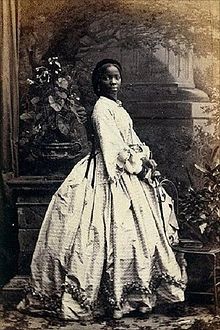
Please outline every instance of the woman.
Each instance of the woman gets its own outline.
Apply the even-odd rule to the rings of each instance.
[[[152,174],[156,163],[150,159],[150,149],[141,143],[133,129],[131,119],[117,97],[122,77],[121,65],[115,60],[106,59],[98,63],[93,73],[92,80],[95,93],[99,96],[91,116],[94,133],[93,149],[90,156],[85,157],[78,163],[52,198],[42,225],[33,257],[31,268],[32,273],[31,290],[20,304],[18,309],[27,311],[53,313],[65,319],[76,320],[87,319],[110,312],[114,318],[120,318],[125,314],[135,310],[145,313],[151,311],[152,307],[158,304],[183,301],[185,284],[183,280],[184,265],[179,265],[169,243],[168,236],[176,232],[177,226],[170,197],[161,189],[163,199],[163,216],[161,216],[155,184]]]

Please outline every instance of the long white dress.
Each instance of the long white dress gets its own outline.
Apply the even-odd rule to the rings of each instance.
[[[19,308],[38,312],[42,310],[53,313],[66,319],[77,320],[110,310],[118,309],[125,314],[144,306],[151,310],[153,306],[163,303],[183,301],[185,284],[182,278],[181,268],[169,243],[168,234],[170,229],[174,230],[178,228],[174,215],[172,200],[167,194],[163,207],[165,226],[161,218],[156,192],[153,186],[138,179],[137,175],[129,173],[117,166],[117,159],[119,152],[133,144],[141,143],[133,129],[132,120],[121,104],[104,97],[100,97],[95,106],[92,116],[92,120],[96,136],[95,158],[90,159],[88,155],[76,165],[52,198],[44,219],[34,253],[31,266],[31,289],[24,300],[20,303]]]

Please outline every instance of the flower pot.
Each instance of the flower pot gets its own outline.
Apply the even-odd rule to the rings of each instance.
[[[39,148],[39,157],[40,159],[49,160],[72,160],[79,156],[82,150],[82,145],[78,142],[67,142],[63,143],[45,143],[40,145]]]
[[[81,142],[44,143],[36,145],[31,149],[30,157],[20,157],[19,163],[20,165],[19,171],[20,175],[51,175],[55,175],[66,176],[80,159],[88,153],[88,147],[85,143]]]

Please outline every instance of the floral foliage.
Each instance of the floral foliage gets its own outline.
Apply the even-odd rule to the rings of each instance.
[[[23,98],[22,108],[23,112],[20,117],[21,123],[20,136],[21,134],[20,144],[21,148],[29,147],[43,143],[54,142],[68,142],[74,139],[74,123],[83,123],[86,117],[85,108],[81,105],[79,96],[78,95],[78,87],[72,76],[65,74],[57,57],[52,57],[48,59],[46,66],[40,66],[35,68],[32,78],[27,80],[29,87],[28,93]]]
[[[213,127],[213,132],[212,137],[216,144],[219,144],[220,142],[220,90],[217,88],[212,88],[210,91],[211,105],[204,108],[204,111],[211,114],[211,117],[208,123],[208,125],[212,125]]]
[[[83,1],[71,1],[63,0],[56,3],[56,7],[53,3],[44,2],[39,7],[39,0],[32,0],[30,4],[24,0],[22,3],[22,12],[24,19],[23,25],[32,24],[32,16],[29,24],[28,20],[30,13],[34,11],[39,16],[47,17],[54,25],[54,30],[60,32],[60,30],[67,31],[72,29],[76,29],[82,33],[86,33],[89,25],[101,17],[105,17],[105,27],[110,25],[115,32],[115,37],[125,45],[134,47],[134,42],[144,45],[151,48],[160,44],[179,50],[179,45],[183,44],[193,46],[197,55],[206,55],[211,53],[219,58],[219,22],[217,1],[210,6],[210,1],[186,0],[147,0],[149,1],[137,0],[133,1],[127,0],[107,0],[109,1],[98,0],[95,2],[91,0]],[[140,27],[140,34],[133,35],[133,27]],[[125,25],[130,28],[125,30],[131,33],[123,33]],[[119,30],[122,32],[119,38],[117,33]]]
[[[203,236],[204,239],[211,239],[211,241],[220,242],[220,164],[219,159],[215,164],[215,165],[205,164],[205,168],[195,164],[196,169],[203,175],[204,180],[204,184],[202,188],[196,189],[191,186],[189,187],[188,192],[181,200],[179,218],[182,227],[187,226],[192,229],[194,228],[194,234],[195,236],[197,231],[197,237],[201,238]],[[216,147],[213,151],[213,154],[211,160],[214,164],[214,159],[218,153],[220,147]]]
[[[219,89],[214,87],[206,86],[206,89],[209,94],[211,101],[209,105],[203,107],[203,111],[211,116],[207,124],[208,127],[212,127],[212,131],[207,131],[200,126],[198,126],[191,150],[197,163],[194,166],[194,171],[190,173],[187,171],[190,184],[187,192],[181,196],[180,200],[179,215],[179,220],[181,225],[182,231],[184,235],[191,235],[191,238],[198,238],[203,241],[211,243],[219,244],[220,240],[220,106]]]

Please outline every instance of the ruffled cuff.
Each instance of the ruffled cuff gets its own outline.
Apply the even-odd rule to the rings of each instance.
[[[126,147],[118,153],[116,164],[118,169],[122,171],[125,170],[129,173],[132,174],[136,174],[142,171],[142,166],[144,161],[148,160],[150,156],[150,151],[149,147],[144,144],[137,144],[135,145],[130,145]]]

